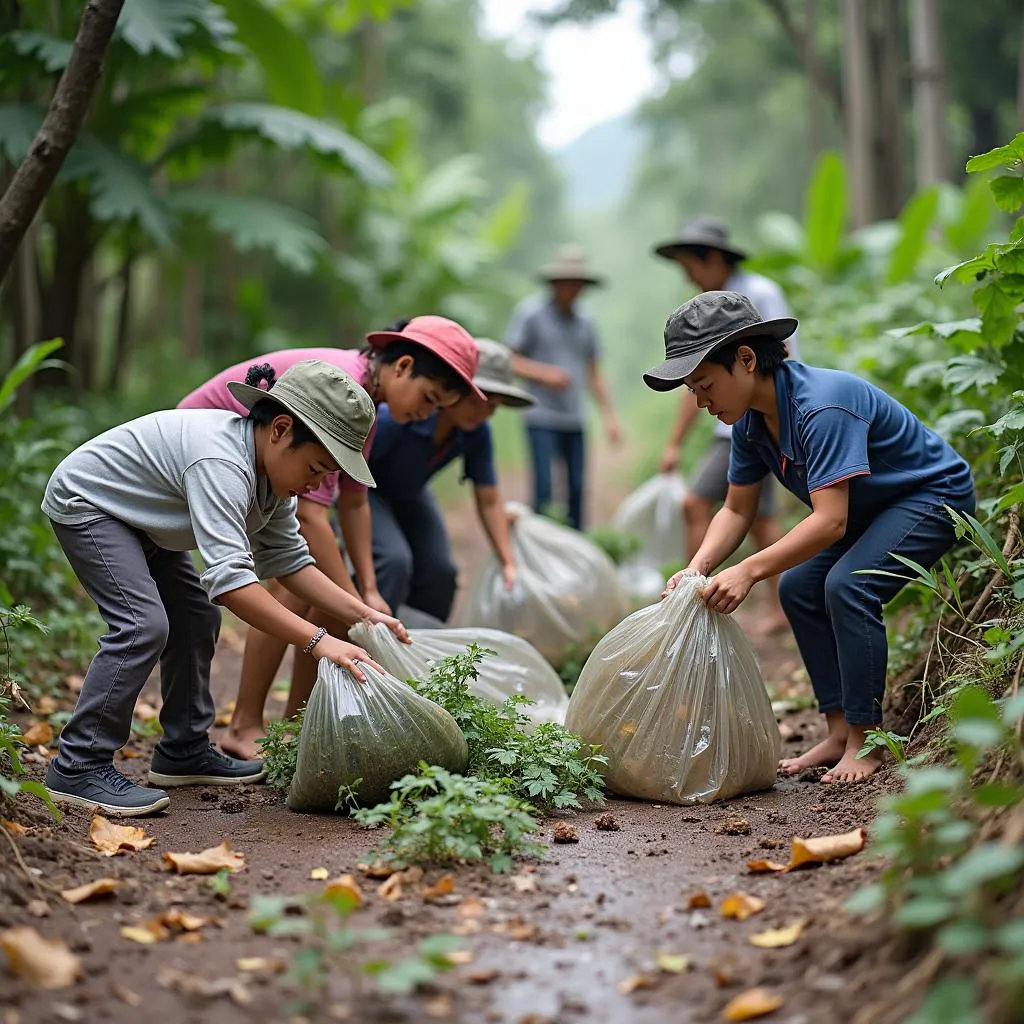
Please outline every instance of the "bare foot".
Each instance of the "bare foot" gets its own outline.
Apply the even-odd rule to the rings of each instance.
[[[782,759],[779,764],[780,770],[789,775],[795,775],[809,768],[825,766],[830,768],[838,763],[843,758],[847,748],[847,739],[845,735],[837,734],[830,734],[827,738],[817,744],[804,754],[795,758]]]
[[[262,727],[240,729],[230,728],[224,733],[219,742],[222,751],[230,756],[246,760],[260,759],[263,755],[263,749],[255,741],[264,737],[265,733]]]
[[[882,763],[881,755],[875,752],[862,757],[856,756],[860,746],[853,748],[848,747],[839,763],[823,776],[820,781],[824,784],[849,783],[861,782],[868,778],[878,770]]]

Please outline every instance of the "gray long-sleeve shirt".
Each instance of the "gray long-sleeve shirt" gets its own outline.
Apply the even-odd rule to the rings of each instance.
[[[205,566],[200,580],[211,599],[259,580],[287,575],[315,562],[299,532],[295,499],[278,499],[271,490],[268,478],[257,475],[253,424],[234,413],[220,410],[171,410],[152,413],[102,433],[68,455],[57,467],[48,482],[41,508],[50,519],[63,525],[80,525],[107,515],[145,533],[159,547],[174,551],[198,550]]]

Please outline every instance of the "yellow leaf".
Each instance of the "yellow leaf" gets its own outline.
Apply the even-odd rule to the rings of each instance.
[[[358,871],[368,877],[375,879],[386,879],[395,873],[395,868],[380,860],[377,860],[370,864],[360,863],[356,865]]]
[[[97,849],[107,856],[114,856],[124,852],[135,852],[147,848],[153,844],[155,837],[146,835],[144,829],[136,826],[115,824],[98,813],[92,819],[90,826],[90,836]]]
[[[176,929],[188,932],[194,932],[213,922],[212,918],[197,916],[176,908],[163,912],[149,924],[158,924],[171,929]]]
[[[791,862],[790,869],[794,869],[808,863],[823,863],[848,857],[859,852],[864,848],[866,840],[866,831],[863,827],[848,833],[815,838],[805,840],[794,836],[792,840]]]
[[[627,995],[639,989],[649,989],[655,987],[656,982],[654,978],[645,974],[637,974],[617,984],[617,989],[620,994]]]
[[[11,972],[33,986],[44,989],[66,988],[82,976],[82,965],[79,957],[72,953],[60,939],[49,940],[40,935],[32,927],[20,926],[0,932],[0,947],[5,952]]]
[[[45,721],[35,721],[24,732],[20,738],[20,740],[29,746],[46,746],[53,742],[53,729],[49,722]]]
[[[747,861],[747,868],[752,873],[772,873],[785,872],[789,870],[789,866],[769,860],[762,859]]]
[[[732,1022],[740,1022],[755,1019],[771,1013],[783,1005],[784,999],[767,988],[758,987],[744,992],[732,999],[721,1012],[724,1020]]]
[[[223,869],[233,873],[242,870],[245,864],[243,854],[233,851],[229,841],[225,840],[219,845],[205,850],[198,854],[186,853],[163,853],[163,860],[166,866],[180,874],[214,874]]]
[[[722,916],[742,921],[762,911],[766,905],[764,901],[756,897],[742,893],[735,893],[724,900],[720,908]]]
[[[161,927],[157,928],[151,927],[155,922],[150,922],[140,926],[122,926],[120,932],[123,937],[138,944],[147,945],[158,943],[170,937],[170,932],[166,929]]]
[[[655,961],[656,965],[660,971],[668,973],[680,974],[686,972],[690,966],[690,957],[685,955],[681,955],[659,952],[656,956]]]
[[[311,870],[309,879],[322,881],[327,880],[330,876],[328,869],[320,867]]]
[[[756,947],[769,949],[785,947],[792,945],[799,939],[805,925],[805,921],[799,920],[785,927],[778,929],[770,929],[749,937],[749,942]]]
[[[5,819],[0,819],[0,826],[10,833],[18,835],[27,833],[28,829],[24,826],[16,822]]]
[[[249,973],[282,973],[288,968],[285,960],[279,958],[265,957],[249,957],[236,959],[236,967],[241,971]]]
[[[236,702],[232,700],[228,702],[224,709],[218,712],[215,719],[214,727],[227,727],[230,723],[235,708]]]
[[[324,892],[346,893],[351,897],[355,906],[359,906],[362,902],[363,896],[358,884],[353,875],[349,874],[345,874],[327,882],[324,887]]]
[[[401,899],[404,894],[402,883],[402,872],[395,872],[389,877],[378,887],[377,892],[378,896],[389,901],[396,901]]]
[[[450,894],[454,891],[454,883],[452,875],[446,874],[439,878],[434,884],[423,891],[422,895],[424,899],[431,899]]]
[[[465,965],[473,962],[475,955],[472,950],[455,950],[445,954],[449,962],[456,965]]]
[[[71,889],[64,890],[60,893],[64,900],[72,904],[76,904],[97,896],[111,893],[125,884],[121,881],[113,878],[103,878]]]

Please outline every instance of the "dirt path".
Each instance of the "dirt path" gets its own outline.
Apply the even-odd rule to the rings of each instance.
[[[65,941],[82,959],[85,978],[72,987],[51,992],[32,990],[0,967],[0,1023],[13,1024],[71,1021],[137,1024],[144,1017],[158,1022],[403,1021],[445,1020],[502,1024],[676,1024],[717,1020],[726,1001],[756,984],[770,985],[786,1002],[767,1020],[824,1024],[848,1016],[856,994],[844,990],[849,954],[831,938],[842,900],[876,870],[866,854],[829,866],[779,876],[749,874],[745,865],[752,857],[786,861],[791,837],[840,833],[866,824],[885,774],[863,788],[827,791],[812,781],[782,780],[774,790],[710,807],[682,808],[613,799],[599,811],[567,816],[579,836],[578,844],[553,845],[553,818],[543,824],[548,856],[510,878],[473,868],[454,869],[454,893],[430,902],[414,891],[393,902],[376,893],[377,882],[360,878],[366,901],[351,921],[352,927],[388,926],[393,936],[377,944],[357,943],[353,955],[362,960],[407,955],[418,940],[439,932],[460,935],[463,962],[416,996],[353,995],[342,970],[331,971],[330,994],[302,1015],[288,1014],[289,993],[281,975],[243,969],[242,957],[290,961],[300,946],[253,933],[245,911],[255,894],[294,895],[319,889],[310,872],[357,873],[376,837],[339,817],[292,814],[270,788],[180,790],[166,815],[141,823],[157,841],[149,849],[109,859],[89,851],[88,819],[72,815],[58,832],[41,821],[25,835],[11,836],[32,878],[14,863],[8,843],[0,844],[0,926],[27,925]],[[204,878],[169,875],[161,861],[165,851],[199,851],[228,839],[245,858],[245,870],[232,877],[228,900],[216,897]],[[215,920],[195,933],[201,940],[137,944],[122,935],[121,928],[141,925],[171,908]],[[784,697],[805,692],[791,638],[759,646],[768,683]],[[233,695],[239,668],[241,636],[228,630],[214,664],[214,690],[221,709]],[[127,885],[103,901],[70,907],[53,891],[105,876],[121,878]],[[458,558],[465,569],[483,553],[480,532],[464,511],[452,511]],[[804,920],[803,937],[787,949],[765,950],[749,944],[750,935]],[[745,922],[723,918],[719,908],[724,898],[739,891],[764,899],[764,910]],[[787,717],[788,750],[802,748],[817,726],[804,712]],[[139,740],[118,765],[129,774],[142,775],[152,741]],[[689,969],[679,974],[657,970],[658,954],[689,957]],[[619,829],[598,831],[594,823],[599,813],[611,813]],[[624,993],[623,983],[640,974],[651,986]],[[710,907],[690,908],[698,894],[706,894]],[[32,772],[41,773],[44,758],[33,756]]]

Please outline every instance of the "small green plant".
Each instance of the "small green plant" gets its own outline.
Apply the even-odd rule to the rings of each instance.
[[[352,814],[359,809],[358,794],[358,787],[363,781],[362,777],[355,779],[350,785],[343,784],[339,787],[337,804],[334,809]]]
[[[596,527],[588,532],[589,539],[604,551],[616,565],[620,565],[630,557],[640,552],[643,546],[643,540],[638,536],[608,527]]]
[[[390,802],[355,812],[355,821],[366,827],[390,826],[393,831],[381,844],[380,855],[400,866],[461,860],[486,861],[497,873],[510,870],[515,854],[539,855],[545,848],[528,838],[538,827],[530,805],[510,793],[505,783],[494,779],[472,778],[450,773],[442,768],[421,763],[419,775],[408,775],[392,785],[393,794]]]
[[[296,771],[299,743],[305,709],[303,706],[291,719],[272,720],[267,727],[266,735],[257,741],[262,750],[262,756],[266,770],[266,780],[268,784],[284,789],[289,787]]]
[[[231,892],[230,874],[226,868],[223,868],[207,879],[207,885],[216,898],[226,901],[229,897]]]
[[[255,932],[275,938],[297,938],[302,942],[283,981],[297,992],[296,998],[285,1010],[286,1015],[304,1014],[327,1003],[332,978],[338,974],[346,976],[351,994],[357,998],[365,995],[365,977],[374,977],[378,991],[384,993],[407,993],[433,980],[437,973],[451,969],[455,965],[447,956],[460,942],[452,935],[433,935],[419,942],[414,955],[394,962],[380,959],[360,962],[357,956],[359,948],[390,937],[391,932],[385,929],[357,929],[350,926],[349,919],[359,903],[358,893],[349,887],[327,887],[321,892],[303,896],[273,896],[258,894],[251,898],[248,923]]]
[[[478,677],[481,660],[491,652],[473,643],[466,652],[438,660],[426,681],[409,680],[417,692],[438,704],[451,714],[466,737],[470,754],[466,774],[481,779],[500,780],[506,792],[539,808],[579,808],[583,799],[599,802],[603,799],[603,783],[599,769],[607,759],[559,724],[545,723],[535,727],[521,709],[530,703],[527,697],[513,696],[497,706],[470,693],[468,683]]]
[[[907,760],[906,745],[909,741],[909,737],[879,729],[872,729],[867,732],[864,744],[858,754],[858,758],[866,757],[876,751],[886,751],[899,764],[905,764]]]

